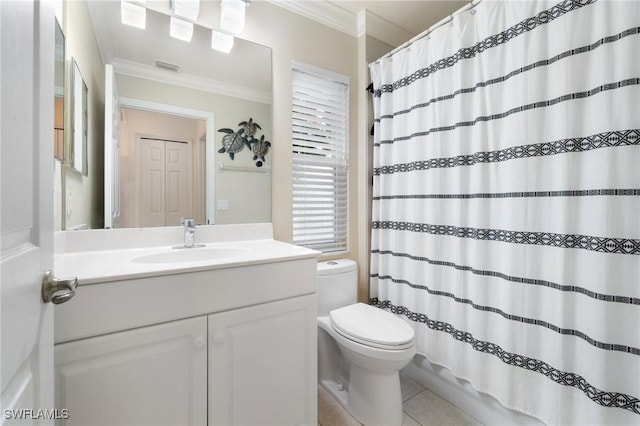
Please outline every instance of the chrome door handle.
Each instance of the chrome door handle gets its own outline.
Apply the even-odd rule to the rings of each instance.
[[[53,277],[51,271],[46,271],[42,283],[42,298],[45,303],[51,302],[55,304],[59,304],[64,303],[74,297],[78,283],[78,278],[60,279]]]

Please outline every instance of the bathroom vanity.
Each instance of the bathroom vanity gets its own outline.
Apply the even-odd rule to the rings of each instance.
[[[57,275],[77,275],[80,282],[75,298],[55,309],[55,383],[56,407],[69,409],[68,425],[114,424],[157,425],[184,425],[317,424],[316,366],[317,362],[316,307],[316,252],[273,240],[269,231],[254,225],[254,232],[246,233],[247,225],[242,225],[240,233],[234,225],[198,228],[197,240],[207,246],[193,249],[175,249],[170,247],[181,243],[180,228],[88,231],[75,235],[68,233],[59,242],[55,265]],[[81,248],[88,242],[99,250],[86,251]]]

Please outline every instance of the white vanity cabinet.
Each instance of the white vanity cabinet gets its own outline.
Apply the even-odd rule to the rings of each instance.
[[[60,344],[55,346],[55,390],[56,406],[69,409],[69,417],[64,424],[82,426],[97,425],[206,425],[207,407],[207,317],[199,317]]]
[[[166,272],[123,277],[81,280],[73,301],[55,307],[55,378],[56,408],[68,410],[69,418],[59,423],[69,425],[317,425],[317,346],[316,265],[315,251],[276,260],[233,265],[201,266],[173,273]]]
[[[209,425],[316,425],[315,405],[310,406],[309,401],[316,399],[316,354],[311,352],[316,350],[316,295],[310,295],[209,315]]]
[[[313,294],[214,314],[64,343],[55,346],[55,370],[56,406],[67,408],[70,415],[64,424],[81,426],[98,425],[298,425],[315,423],[315,406],[308,403],[316,397],[313,391],[316,382],[315,337],[316,298]]]

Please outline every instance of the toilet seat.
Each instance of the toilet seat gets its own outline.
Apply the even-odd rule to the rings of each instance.
[[[344,337],[364,345],[387,350],[402,350],[414,346],[414,331],[405,321],[386,311],[363,303],[358,303],[330,311],[329,315],[332,328],[338,333]]]

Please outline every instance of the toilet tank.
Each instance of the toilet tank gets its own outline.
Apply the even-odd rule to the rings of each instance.
[[[341,307],[357,303],[357,267],[356,262],[348,259],[341,259],[323,262],[319,262],[317,266],[317,288],[318,316],[327,316],[331,310]]]

